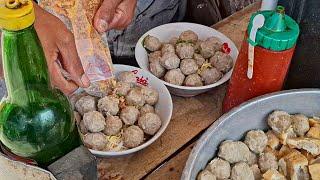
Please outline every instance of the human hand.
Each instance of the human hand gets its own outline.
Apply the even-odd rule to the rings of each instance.
[[[116,29],[120,30],[126,28],[131,22],[134,16],[136,4],[137,4],[137,0],[104,0],[99,8],[96,13],[94,19],[93,23],[96,30],[101,33],[112,29]]]
[[[62,91],[68,95],[75,91],[79,87],[87,87],[91,84],[88,78],[84,73],[80,60],[78,56],[73,35],[58,18],[50,14],[34,3],[36,17],[35,26],[38,35],[44,50],[52,83]],[[70,80],[66,80],[62,72],[60,71],[62,67],[70,76]]]

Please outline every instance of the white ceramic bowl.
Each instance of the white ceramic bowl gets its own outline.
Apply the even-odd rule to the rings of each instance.
[[[115,73],[116,78],[117,76],[120,72],[127,71],[131,71],[135,73],[137,78],[143,79],[147,82],[149,86],[155,89],[159,92],[159,101],[156,105],[155,108],[156,112],[160,117],[162,121],[162,125],[159,131],[150,139],[139,146],[138,147],[123,151],[118,152],[104,151],[100,151],[89,149],[91,152],[93,154],[100,157],[110,157],[128,155],[136,152],[145,148],[151,144],[155,141],[160,137],[167,127],[171,119],[173,107],[172,99],[170,94],[166,86],[161,83],[158,78],[157,78],[151,74],[142,69],[130,66],[124,65],[114,65]]]
[[[238,55],[238,50],[233,42],[227,37],[223,34],[210,27],[192,23],[172,23],[168,24],[162,25],[150,30],[141,37],[138,42],[136,46],[135,53],[135,57],[139,66],[143,69],[149,71],[149,66],[147,52],[143,46],[143,39],[148,35],[154,36],[160,39],[161,42],[168,42],[171,38],[175,37],[179,37],[179,36],[183,31],[190,30],[194,31],[199,37],[199,39],[204,40],[208,38],[213,36],[219,38],[223,43],[227,43],[231,49],[230,56],[234,59],[234,65]],[[220,80],[213,84],[199,87],[195,87],[179,86],[168,83],[160,79],[168,88],[171,93],[175,95],[186,97],[191,97],[208,91],[222,84],[230,79],[233,70],[231,70],[223,76]]]

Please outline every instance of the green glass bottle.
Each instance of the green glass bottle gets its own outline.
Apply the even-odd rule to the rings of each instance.
[[[58,90],[52,88],[50,83],[47,65],[42,47],[33,25],[34,21],[34,12],[31,1],[18,8],[12,9],[4,7],[0,7],[0,23],[2,31],[2,45],[3,65],[6,84],[8,93],[8,97],[2,104],[0,112],[0,141],[13,153],[22,157],[30,158],[36,161],[42,166],[46,166],[75,148],[80,145],[80,140],[74,120],[73,113],[71,106],[67,98]]]

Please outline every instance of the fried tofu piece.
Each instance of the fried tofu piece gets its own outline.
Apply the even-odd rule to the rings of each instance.
[[[320,165],[320,156],[319,156],[314,159],[310,161],[309,160],[309,164],[314,164],[319,163]]]
[[[276,135],[272,130],[269,130],[266,134],[268,139],[267,146],[271,148],[272,149],[277,149],[280,145],[280,141],[278,137]]]
[[[285,176],[280,173],[276,170],[275,169],[271,169],[269,170],[265,173],[263,175],[264,180],[286,180]]]
[[[310,127],[320,126],[320,119],[317,117],[312,117],[314,118],[310,118],[308,119]]]
[[[297,180],[303,177],[303,179],[307,179],[309,178],[308,167],[307,169],[308,163],[308,161],[306,157],[299,152],[297,151],[293,151],[285,156],[279,160],[279,171],[281,172],[292,180]]]
[[[304,138],[298,137],[300,138],[289,138],[287,141],[288,144],[290,148],[291,147],[299,149],[303,149],[307,151],[313,155],[314,156],[316,156],[320,154],[320,139],[310,138]]]
[[[284,145],[288,144],[287,143],[287,139],[292,138],[294,138],[298,136],[296,135],[292,126],[289,127],[291,128],[289,128],[284,132],[283,132],[280,134],[278,134],[278,138],[280,139],[280,143]]]
[[[315,127],[311,127],[308,132],[307,131],[306,137],[320,139],[320,126],[313,126]]]
[[[295,149],[291,149],[289,146],[285,145],[283,145],[280,149],[278,155],[278,159],[280,159],[285,156],[293,152],[299,153],[299,151]]]
[[[309,162],[315,159],[315,155],[314,157],[312,154],[305,150],[300,150],[301,153],[307,158]]]
[[[320,178],[320,163],[316,163],[318,164],[313,164],[308,166],[310,175],[311,175],[312,180],[319,180]]]

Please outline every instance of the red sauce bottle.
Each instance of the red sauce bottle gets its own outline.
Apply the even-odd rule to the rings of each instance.
[[[265,94],[281,90],[288,70],[295,47],[296,42],[299,35],[299,25],[291,18],[284,14],[284,9],[282,6],[278,6],[276,11],[261,11],[253,14],[250,20],[245,38],[243,42],[242,47],[236,62],[223,103],[223,112],[226,112],[233,108],[250,99]],[[264,21],[258,29],[254,23],[258,16],[262,17]],[[249,59],[250,55],[252,60],[250,63]]]

